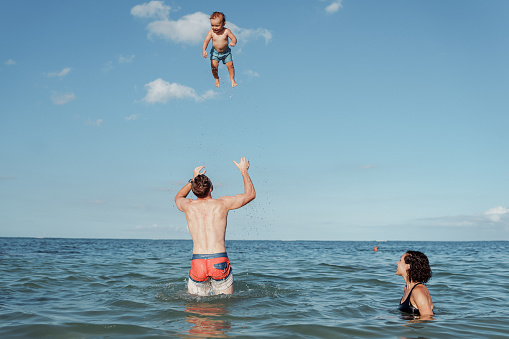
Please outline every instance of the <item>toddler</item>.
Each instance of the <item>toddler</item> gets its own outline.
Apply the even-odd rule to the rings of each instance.
[[[224,27],[225,23],[225,17],[223,13],[219,12],[215,12],[210,16],[211,28],[204,41],[202,49],[202,54],[205,59],[208,55],[206,50],[210,40],[212,39],[212,47],[210,51],[210,56],[212,73],[215,80],[215,86],[220,87],[218,72],[219,61],[221,61],[227,66],[232,86],[233,87],[237,86],[235,79],[235,72],[232,59],[231,50],[229,46],[234,47],[238,41],[234,35],[228,28]],[[228,43],[228,39],[230,39],[231,43]]]

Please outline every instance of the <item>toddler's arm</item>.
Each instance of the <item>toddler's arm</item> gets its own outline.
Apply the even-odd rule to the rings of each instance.
[[[236,45],[237,41],[237,39],[233,33],[228,29],[226,29],[226,33],[228,37],[229,37],[231,41],[229,45],[232,47],[234,47]]]
[[[202,48],[202,54],[205,59],[207,56],[207,52],[206,50],[209,43],[212,37],[212,30],[210,30],[207,35],[204,41]]]

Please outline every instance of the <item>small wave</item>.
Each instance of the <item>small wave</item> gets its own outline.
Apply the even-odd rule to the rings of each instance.
[[[319,266],[330,267],[331,267],[342,270],[349,271],[357,271],[361,269],[362,271],[362,268],[349,266],[338,265],[326,263],[320,263]]]

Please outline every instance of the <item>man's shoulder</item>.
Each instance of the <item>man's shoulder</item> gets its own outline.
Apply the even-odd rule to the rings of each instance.
[[[234,197],[231,196],[221,196],[223,197],[219,197],[219,198],[215,200],[223,202],[224,201],[225,201],[229,200]]]
[[[191,200],[189,204],[188,205],[188,209],[191,210],[199,209],[200,210],[209,210],[228,209],[228,200],[223,198],[226,198],[224,197],[219,197],[221,198],[213,199],[215,198],[199,199]]]
[[[202,199],[198,198],[193,200],[194,199],[189,199],[191,200],[191,204],[217,204],[221,202],[222,197],[220,198],[214,199],[216,198],[203,198]]]

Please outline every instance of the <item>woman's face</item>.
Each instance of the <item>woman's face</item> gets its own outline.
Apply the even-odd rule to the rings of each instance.
[[[404,259],[406,255],[406,253],[400,257],[400,259],[397,263],[397,269],[396,274],[402,276],[406,276],[408,270],[410,266],[409,264],[406,264]]]

